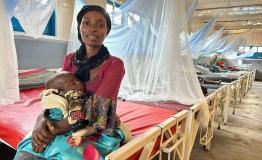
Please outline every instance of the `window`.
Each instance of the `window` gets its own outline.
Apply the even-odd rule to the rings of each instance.
[[[121,5],[121,3],[117,1],[109,0],[107,0],[107,2],[106,9],[108,13],[113,13],[114,11],[114,14],[118,14],[116,13],[121,10],[119,8]],[[116,15],[112,18],[112,23],[114,24],[121,25],[122,23],[122,15],[120,14]]]
[[[55,28],[56,16],[55,11],[54,11],[50,18],[48,23],[44,31],[43,35],[46,35],[55,36]],[[14,31],[23,32],[24,32],[24,31],[18,20],[14,17],[12,17],[11,22],[12,20],[13,29]]]
[[[106,8],[107,12],[114,14],[113,19],[112,17],[112,22],[113,24],[122,25],[127,24],[128,27],[132,27],[134,24],[140,20],[140,16],[137,15],[137,14],[130,12],[122,14],[118,14],[118,11],[120,11],[119,7],[123,4],[123,0],[122,2],[117,0],[107,0],[107,4]]]
[[[239,51],[242,52],[249,52],[250,50],[254,50],[255,49],[256,51],[257,47],[255,46],[249,46],[247,47],[239,47]]]
[[[262,47],[258,47],[258,52],[262,53]]]
[[[243,52],[245,48],[241,46],[240,48],[239,46],[239,51],[242,52]]]
[[[13,16],[11,20],[12,22],[14,32],[15,31],[24,32],[24,31],[18,20],[14,17]]]
[[[107,0],[107,3],[106,8],[107,12],[111,13],[111,12],[115,11],[120,7],[122,3],[116,0]]]

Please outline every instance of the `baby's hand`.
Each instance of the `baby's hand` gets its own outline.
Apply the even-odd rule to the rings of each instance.
[[[83,141],[83,138],[79,136],[78,137],[74,137],[72,136],[67,139],[68,144],[72,147],[76,147],[80,145]]]

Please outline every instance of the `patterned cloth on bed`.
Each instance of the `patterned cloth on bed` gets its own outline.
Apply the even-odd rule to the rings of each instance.
[[[26,72],[19,73],[19,89],[22,90],[34,88],[39,88],[44,87],[46,80],[53,74],[57,72],[53,70],[43,69],[36,69],[38,70],[34,70]]]

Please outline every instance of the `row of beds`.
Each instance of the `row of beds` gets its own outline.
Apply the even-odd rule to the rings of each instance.
[[[129,126],[133,137],[130,141],[106,156],[105,159],[110,160],[132,160],[163,159],[170,159],[189,160],[191,151],[196,138],[198,130],[200,130],[200,143],[205,150],[209,150],[213,134],[215,111],[218,116],[218,129],[226,118],[225,109],[228,104],[226,97],[230,94],[231,100],[234,107],[233,112],[234,114],[236,104],[241,101],[242,96],[246,93],[254,80],[255,75],[255,71],[251,70],[246,72],[231,82],[225,83],[221,83],[215,90],[212,86],[208,93],[202,101],[192,105],[185,105],[174,102],[157,102],[153,103],[124,101],[118,100],[117,113],[121,120]],[[21,100],[13,104],[0,107],[0,141],[15,149],[24,136],[32,129],[35,123],[37,116],[40,112],[40,94],[44,88],[39,86],[35,88],[31,86],[27,89],[25,85],[25,89],[20,91]],[[201,108],[208,104],[209,114],[208,126],[204,128],[200,127],[199,117],[201,113]],[[41,68],[41,70],[25,71],[18,74],[22,79],[27,81],[35,75],[39,77],[39,73],[47,72]]]

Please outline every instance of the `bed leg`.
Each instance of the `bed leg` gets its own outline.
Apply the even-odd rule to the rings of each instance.
[[[231,114],[235,114],[236,102],[235,100],[233,108],[233,113]]]
[[[208,144],[203,146],[203,149],[206,151],[210,151],[210,141]]]

